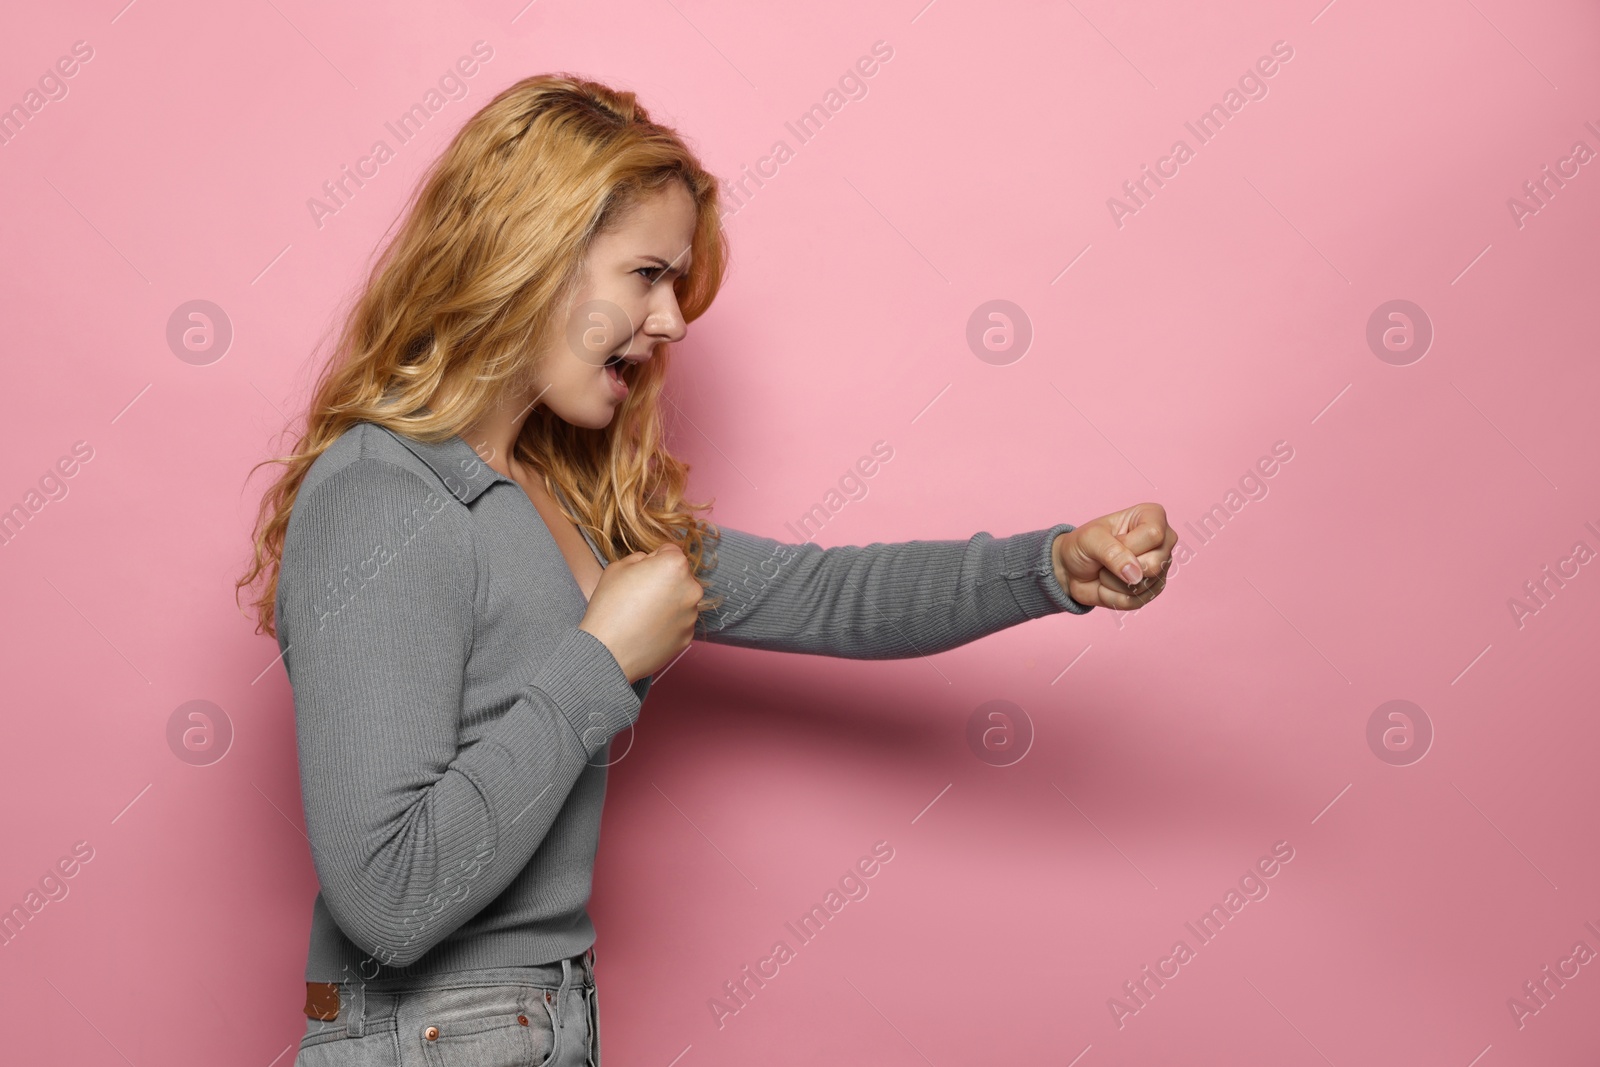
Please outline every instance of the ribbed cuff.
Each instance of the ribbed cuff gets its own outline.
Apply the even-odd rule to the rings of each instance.
[[[586,758],[592,759],[614,735],[636,722],[642,702],[609,648],[589,631],[575,628],[551,653],[546,668],[528,687],[542,692],[555,702],[584,747]]]
[[[1093,605],[1085,605],[1073,600],[1055,578],[1052,554],[1055,538],[1076,528],[1073,524],[1059,523],[1047,529],[1015,535],[1006,539],[1004,566],[1008,587],[1020,607],[1030,619],[1063,612],[1085,614],[1093,609]]]

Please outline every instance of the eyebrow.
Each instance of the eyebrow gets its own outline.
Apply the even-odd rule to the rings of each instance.
[[[681,276],[687,275],[692,267],[692,260],[689,266],[681,268],[674,268],[671,262],[653,254],[644,254],[640,258],[658,265],[670,272],[675,270]],[[685,252],[690,251],[686,247]]]

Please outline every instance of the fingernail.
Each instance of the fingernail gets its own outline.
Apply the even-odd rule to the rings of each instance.
[[[1121,572],[1124,580],[1130,584],[1134,584],[1143,579],[1142,571],[1138,564],[1131,562],[1124,565]]]

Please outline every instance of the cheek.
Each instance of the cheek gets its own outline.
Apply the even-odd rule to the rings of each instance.
[[[584,387],[601,371],[604,355],[597,351],[591,352],[579,347],[576,351],[564,341],[547,354],[543,361],[539,376],[541,387],[548,385],[552,394],[571,387]],[[574,343],[582,343],[574,338]]]

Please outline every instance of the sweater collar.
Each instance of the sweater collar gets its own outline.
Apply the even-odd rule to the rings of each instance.
[[[516,486],[526,499],[525,490],[512,479],[491,468],[459,434],[440,442],[421,441],[375,423],[377,427],[390,434],[417,456],[434,472],[448,491],[464,504],[470,504],[492,484],[502,482]],[[583,537],[602,567],[608,566],[608,561],[587,529],[580,528]],[[556,491],[562,503],[566,503],[566,495],[557,486]]]
[[[470,504],[491,485],[498,481],[515,484],[511,479],[490,467],[459,434],[438,442],[423,441],[374,423],[395,438],[425,463],[438,477],[447,490],[464,504]]]

